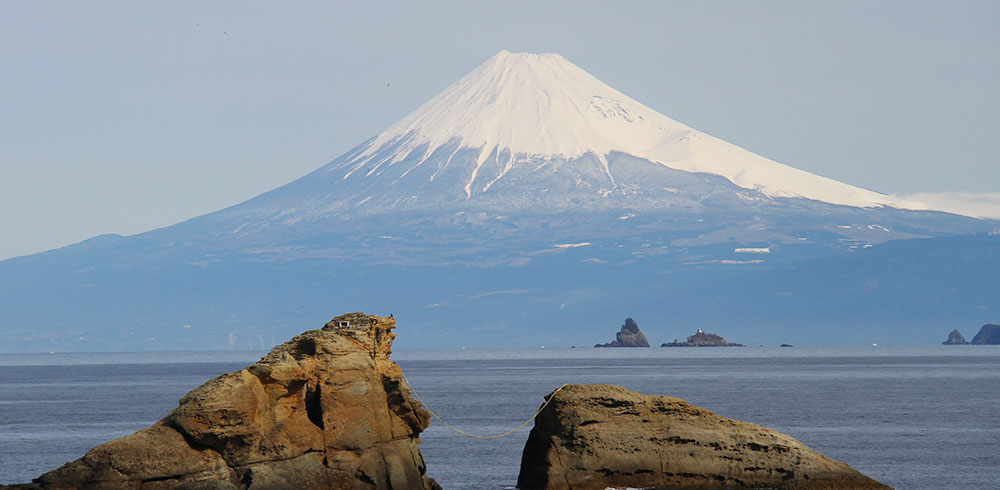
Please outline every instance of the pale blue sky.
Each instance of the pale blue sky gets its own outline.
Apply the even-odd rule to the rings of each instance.
[[[314,170],[399,119],[500,50],[560,53],[604,82],[672,118],[780,162],[877,191],[900,194],[923,192],[1000,192],[1000,2],[846,2],[660,2],[214,2],[66,1],[0,2],[0,258],[42,251],[104,233],[131,234],[170,224],[242,201]]]

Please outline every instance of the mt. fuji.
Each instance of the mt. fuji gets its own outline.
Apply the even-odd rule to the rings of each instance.
[[[491,210],[639,209],[645,211],[667,211],[690,206],[705,194],[686,195],[684,182],[672,182],[699,174],[742,199],[766,201],[776,198],[804,198],[829,204],[868,208],[887,206],[900,209],[927,209],[921,205],[834,181],[774,162],[690,128],[648,108],[604,84],[556,54],[517,54],[500,52],[427,103],[375,137],[292,185],[283,199],[272,193],[285,221],[311,218],[319,214],[379,214],[388,212],[462,209]]]
[[[501,52],[386,130],[302,178],[240,204],[168,227],[128,237],[105,235],[62,249],[0,262],[0,339],[16,350],[74,350],[257,347],[317,323],[334,311],[379,311],[408,317],[412,345],[527,345],[559,342],[594,344],[624,315],[659,321],[664,338],[677,338],[693,324],[710,327],[738,316],[743,324],[721,333],[743,343],[778,340],[805,343],[865,337],[822,329],[788,334],[813,313],[835,311],[856,328],[870,303],[926,296],[951,301],[928,290],[933,274],[894,284],[893,271],[874,271],[864,258],[892,249],[889,240],[953,236],[957,243],[915,240],[907,253],[934,258],[920,266],[956,270],[956,258],[928,251],[957,246],[959,259],[995,268],[994,237],[967,238],[958,235],[988,231],[994,223],[927,210],[924,206],[815,175],[770,160],[683,125],[614,90],[560,56]],[[804,259],[815,270],[825,270],[824,259],[840,264],[823,287],[796,286]],[[945,315],[967,307],[978,321],[977,304],[993,299],[956,290]],[[911,317],[898,306],[876,309],[880,320]],[[773,303],[793,289],[800,303]],[[792,315],[811,300],[821,305]],[[642,328],[656,336],[657,326]],[[723,291],[721,284],[741,287]]]
[[[635,194],[636,188],[618,183],[610,160],[615,154],[630,155],[670,169],[719,175],[742,188],[758,191],[766,197],[801,197],[836,204],[864,207],[885,205],[908,209],[926,209],[918,203],[908,202],[823,178],[773,162],[690,128],[652,110],[599,81],[557,54],[519,54],[500,52],[439,95],[368,142],[323,169],[364,188],[366,179],[377,178],[378,187],[427,185],[439,179],[462,184],[466,199],[485,194],[505,180],[533,179],[550,181],[562,166],[574,167],[587,178],[573,181],[577,189],[602,197]]]

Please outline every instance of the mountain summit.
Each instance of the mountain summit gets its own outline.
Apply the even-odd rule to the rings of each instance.
[[[685,126],[614,90],[558,55],[500,53],[386,130],[311,173],[240,204],[170,226],[128,237],[105,235],[66,248],[0,262],[0,347],[31,351],[170,350],[262,347],[269,338],[289,336],[324,318],[329,309],[392,311],[407,318],[413,346],[591,345],[606,334],[602,328],[625,312],[651,319],[649,335],[675,339],[665,325],[727,325],[727,334],[763,343],[882,342],[899,335],[872,332],[890,327],[936,340],[941,322],[982,322],[996,303],[995,271],[997,240],[949,236],[987,230],[996,224],[940,212],[782,165]]]
[[[727,240],[761,245],[782,242],[801,250],[815,246],[845,249],[900,238],[935,235],[944,229],[917,212],[922,206],[782,165],[681,124],[616,91],[558,55],[510,53],[504,50],[384,131],[302,178],[235,206],[190,221],[177,229],[167,228],[160,239],[191,244],[213,242],[208,248],[281,250],[280,259],[319,255],[421,263],[453,263],[461,259],[476,264],[520,263],[529,249],[544,243],[592,243],[589,230],[600,229],[604,236],[636,236],[639,230],[683,230],[684,237],[706,245],[718,238],[694,238],[711,232]],[[402,241],[375,240],[361,251],[329,246],[331,229],[358,235],[408,237]],[[663,235],[661,246],[676,245],[680,236]],[[804,238],[821,230],[826,238],[820,241]],[[760,258],[718,259],[758,263]]]
[[[628,169],[616,168],[614,155],[628,155],[656,166],[642,171],[655,172],[655,167],[720,176],[741,188],[754,191],[768,198],[799,197],[833,204],[861,207],[887,206],[906,209],[926,209],[920,204],[899,199],[821,177],[767,159],[693,129],[659,113],[613,89],[557,54],[532,54],[501,51],[434,98],[369,141],[327,166],[326,171],[364,187],[363,179],[386,179],[379,187],[405,186],[423,188],[441,178],[460,191],[456,197],[467,199],[489,192],[505,180],[520,180],[555,173],[569,165],[563,172],[576,174],[566,190],[599,196],[635,194],[637,184],[622,183]],[[589,159],[595,168],[584,169]],[[451,189],[438,189],[448,195]]]

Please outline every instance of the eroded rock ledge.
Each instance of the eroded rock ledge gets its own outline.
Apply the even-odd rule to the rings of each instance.
[[[94,448],[81,458],[40,476],[34,483],[15,487],[46,489],[272,489],[295,488],[322,489],[432,489],[441,487],[425,476],[425,465],[418,446],[420,433],[429,425],[429,414],[419,408],[401,383],[401,368],[389,359],[395,319],[355,313],[336,317],[321,329],[306,332],[277,347],[258,362],[242,370],[217,377],[182,397],[178,407],[151,427]]]
[[[611,385],[569,385],[549,396],[551,402],[538,417],[524,449],[517,487],[523,490],[603,490],[610,487],[711,489],[758,488],[816,490],[843,490],[890,489],[845,465],[817,453],[791,437],[755,424],[725,418],[676,398],[644,395]]]

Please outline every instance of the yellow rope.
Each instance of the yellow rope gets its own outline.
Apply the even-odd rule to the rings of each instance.
[[[445,426],[458,433],[465,436],[478,439],[494,439],[508,436],[518,431],[526,426],[533,421],[552,400],[555,394],[568,385],[568,382],[557,388],[533,416],[517,427],[507,432],[501,434],[484,436],[467,433],[453,426],[446,422],[432,410],[428,406],[420,397],[413,388],[411,384],[404,374],[401,373],[401,377],[406,384],[410,392],[423,407],[426,410],[437,420]]]

